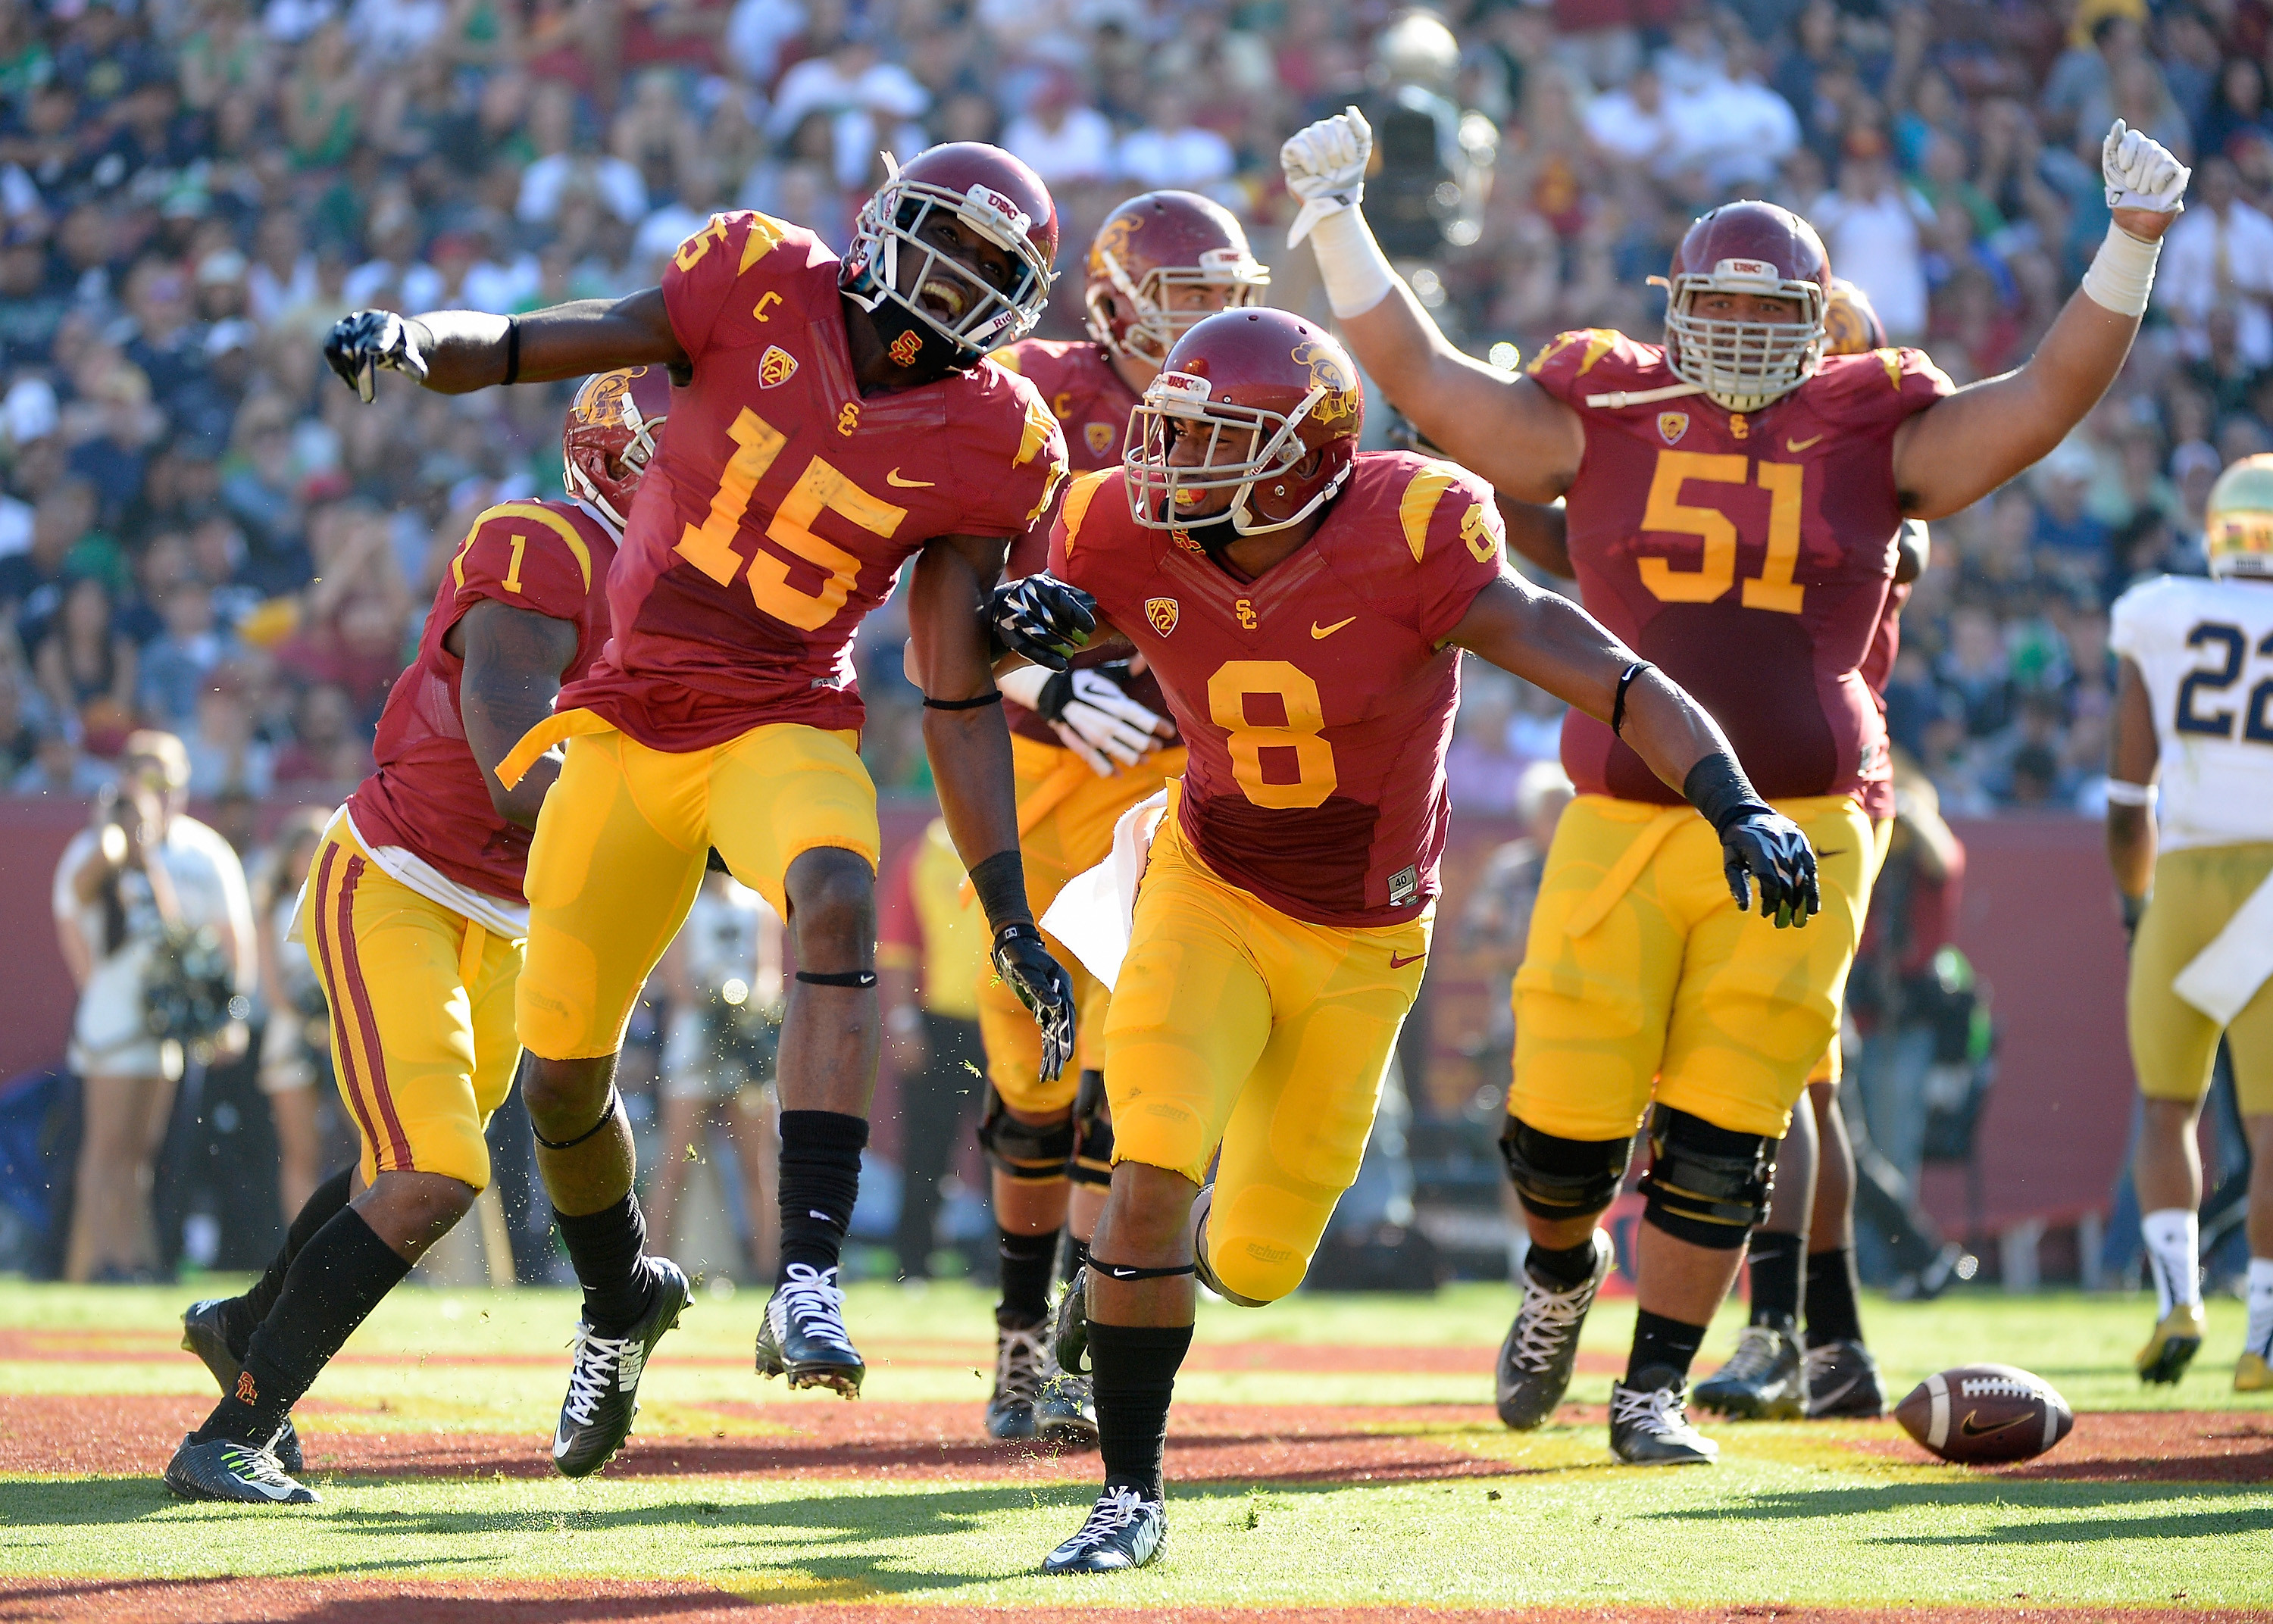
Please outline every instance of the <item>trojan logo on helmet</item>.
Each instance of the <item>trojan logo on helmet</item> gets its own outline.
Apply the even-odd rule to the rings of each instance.
[[[580,386],[566,412],[563,435],[564,483],[568,492],[589,504],[619,530],[625,526],[637,486],[656,449],[658,435],[671,408],[671,392],[667,374],[662,367],[641,365],[595,375]]]

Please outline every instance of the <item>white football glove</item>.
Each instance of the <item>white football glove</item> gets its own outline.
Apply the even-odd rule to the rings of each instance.
[[[1281,161],[1289,192],[1303,205],[1288,231],[1288,247],[1298,246],[1320,221],[1360,204],[1363,191],[1362,181],[1372,151],[1372,131],[1362,113],[1353,105],[1342,113],[1309,125],[1282,144]]]
[[[1102,777],[1113,776],[1116,764],[1132,767],[1165,743],[1166,719],[1129,697],[1119,685],[1098,671],[1077,669],[1069,673],[1070,690],[1052,725],[1062,741]]]
[[[2168,149],[2142,131],[2131,129],[2119,118],[2111,127],[2103,146],[2103,172],[2106,203],[2111,209],[2133,209],[2174,214],[2183,210],[2183,195],[2192,174]]]

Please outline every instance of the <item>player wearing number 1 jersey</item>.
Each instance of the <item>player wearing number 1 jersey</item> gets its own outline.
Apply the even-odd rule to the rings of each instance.
[[[615,634],[603,659],[499,768],[506,782],[563,739],[568,748],[529,859],[530,939],[516,1023],[534,1059],[525,1085],[557,1221],[585,1291],[585,1321],[552,1452],[568,1476],[596,1471],[628,1433],[640,1373],[685,1298],[674,1269],[645,1254],[628,1125],[612,1089],[614,1056],[638,992],[686,913],[710,852],[787,920],[799,962],[780,1042],[782,1274],[757,1342],[759,1370],[854,1396],[865,1368],[843,1324],[836,1263],[853,1207],[877,1057],[873,887],[878,834],[874,793],[855,748],[862,715],[850,655],[854,628],[909,567],[911,646],[926,691],[925,734],[947,820],[994,932],[995,967],[1046,1029],[1039,1068],[1055,1073],[1070,1032],[1071,999],[1024,901],[1009,754],[982,610],[1011,541],[1045,508],[1064,470],[1062,435],[1031,386],[984,357],[1031,328],[1046,297],[1058,229],[1047,189],[1009,153],[968,143],[932,149],[895,172],[861,212],[851,250],[840,260],[806,230],[749,211],[716,216],[678,249],[659,287],[610,305],[593,303],[504,319],[454,311],[410,319],[370,311],[340,323],[326,351],[336,370],[365,390],[381,364],[454,392],[633,361],[674,370],[673,435],[648,475],[610,582]]]
[[[1611,1256],[1596,1221],[1621,1186],[1632,1134],[1654,1104],[1633,1354],[1611,1402],[1613,1450],[1633,1463],[1707,1463],[1717,1452],[1685,1415],[1687,1370],[1767,1202],[1774,1142],[1832,1033],[1872,876],[1872,829],[1858,800],[1886,772],[1881,722],[1858,670],[1879,621],[1901,520],[1956,512],[2040,459],[2091,408],[2123,363],[2144,309],[2160,237],[2177,211],[2189,173],[2154,141],[2116,123],[2102,149],[2112,227],[2091,270],[2027,366],[1955,392],[1914,351],[1823,359],[1830,266],[1814,230],[1789,211],[1757,201],[1726,205],[1694,221],[1672,258],[1663,345],[1602,332],[1564,334],[1517,379],[1459,355],[1392,270],[1359,213],[1372,135],[1354,109],[1299,131],[1281,152],[1291,192],[1302,201],[1289,241],[1311,237],[1330,302],[1360,362],[1419,430],[1512,498],[1566,499],[1570,551],[1587,604],[1713,709],[1759,782],[1807,828],[1822,860],[1827,909],[1819,927],[1782,937],[1731,913],[1716,895],[1706,834],[1597,722],[1574,714],[1564,730],[1564,763],[1582,793],[1557,829],[1515,996],[1518,1043],[1504,1148],[1531,1234],[1524,1295],[1497,1373],[1502,1418],[1519,1427],[1544,1422],[1566,1388],[1581,1323]]]
[[[1229,311],[1198,323],[1177,344],[1134,417],[1122,473],[1088,475],[1069,492],[1052,540],[1051,574],[1094,595],[1101,625],[1130,642],[1159,677],[1190,759],[1152,842],[1107,1014],[1106,1083],[1115,1126],[1114,1170],[1091,1253],[1060,1325],[1070,1363],[1078,1341],[1091,1358],[1106,1486],[1089,1518],[1044,1564],[1049,1573],[1125,1568],[1153,1560],[1166,1533],[1161,1455],[1173,1379],[1191,1338],[1194,1274],[1230,1301],[1257,1307],[1294,1290],[1361,1161],[1391,1049],[1423,976],[1449,812],[1444,769],[1464,648],[1547,688],[1593,715],[1716,819],[1734,887],[1760,881],[1762,907],[1799,923],[1816,905],[1813,861],[1797,827],[1759,802],[1706,713],[1569,601],[1532,590],[1504,568],[1502,526],[1489,487],[1462,468],[1403,453],[1356,453],[1363,404],[1354,364],[1328,334],[1284,311]]]

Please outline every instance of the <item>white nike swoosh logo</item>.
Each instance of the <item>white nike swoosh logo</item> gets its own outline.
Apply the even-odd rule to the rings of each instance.
[[[557,1433],[553,1444],[553,1457],[558,1460],[564,1456],[573,1444],[573,1436]]]
[[[905,489],[933,488],[937,482],[931,482],[904,479],[900,476],[896,466],[887,472],[887,485]]]

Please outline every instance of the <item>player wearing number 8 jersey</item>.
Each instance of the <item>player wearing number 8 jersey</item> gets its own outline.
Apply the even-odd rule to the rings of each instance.
[[[1073,1016],[1064,974],[1047,955],[1024,898],[1009,756],[983,609],[1009,543],[1043,510],[1064,471],[1062,435],[1030,386],[984,358],[1031,327],[1046,298],[1058,228],[1048,191],[1024,164],[992,146],[952,144],[919,155],[872,197],[841,259],[805,229],[750,212],[717,215],[678,249],[657,289],[506,319],[452,311],[410,319],[368,311],[340,323],[326,349],[335,370],[366,392],[379,365],[451,393],[633,361],[673,369],[673,435],[649,472],[610,582],[615,635],[604,658],[499,769],[507,782],[562,739],[568,748],[529,858],[530,936],[516,1020],[533,1061],[525,1084],[555,1215],[585,1292],[585,1323],[553,1451],[562,1471],[596,1471],[628,1432],[640,1372],[678,1308],[668,1264],[646,1257],[627,1123],[612,1089],[614,1058],[633,1001],[688,909],[711,853],[787,920],[799,963],[780,1042],[782,1274],[757,1342],[759,1370],[854,1396],[865,1368],[843,1324],[836,1263],[853,1206],[877,1059],[873,887],[878,835],[874,793],[855,749],[861,715],[849,648],[857,625],[910,565],[910,630],[926,696],[925,733],[947,820],[994,929],[995,966],[1045,1028],[1040,1069],[1060,1066]]]
[[[1872,830],[1857,797],[1886,772],[1879,721],[1857,668],[1876,629],[1902,518],[1932,519],[1967,506],[2044,455],[2091,408],[2120,367],[2144,311],[2161,235],[2178,211],[2188,173],[2164,148],[2117,122],[2102,148],[2111,229],[2090,270],[2027,366],[1954,392],[1920,358],[1891,349],[1824,362],[1830,266],[1813,228],[1786,210],[1758,201],[1724,205],[1693,223],[1672,258],[1662,347],[1603,332],[1564,335],[1519,378],[1459,355],[1391,269],[1359,213],[1372,134],[1354,109],[1299,131],[1281,152],[1291,192],[1302,202],[1289,242],[1311,238],[1330,302],[1360,362],[1423,435],[1518,500],[1567,499],[1570,550],[1587,603],[1713,708],[1759,780],[1808,830],[1822,857],[1827,917],[1803,936],[1780,937],[1732,914],[1715,894],[1705,834],[1596,723],[1575,715],[1564,731],[1565,764],[1584,792],[1558,827],[1514,996],[1518,1041],[1504,1149],[1531,1235],[1523,1298],[1497,1373],[1502,1418],[1519,1427],[1543,1423],[1567,1387],[1579,1327],[1610,1260],[1596,1221],[1621,1186],[1633,1130],[1654,1105],[1634,1351],[1611,1403],[1613,1449],[1634,1463],[1709,1462],[1716,1448],[1686,1421],[1686,1372],[1768,1200],[1773,1143],[1829,1040],[1868,894]]]

